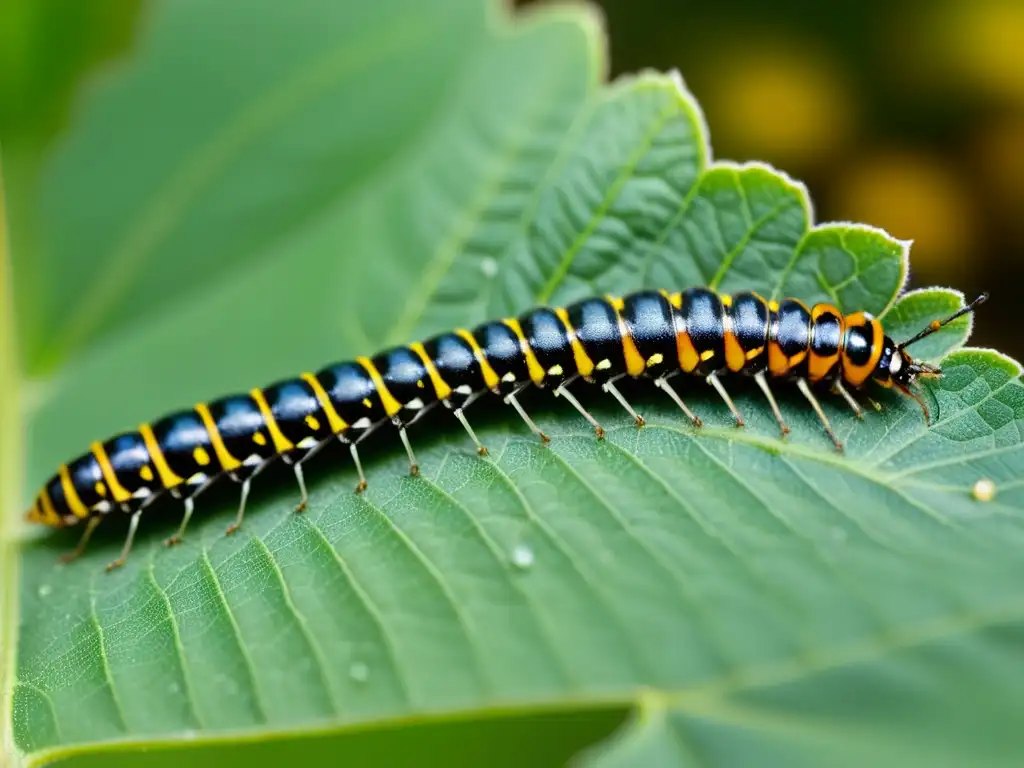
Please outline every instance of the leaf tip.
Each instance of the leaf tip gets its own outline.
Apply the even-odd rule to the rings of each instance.
[[[686,113],[692,122],[698,145],[698,153],[705,171],[713,156],[710,138],[710,129],[702,107],[699,101],[688,87],[679,69],[673,68],[664,71],[651,68],[645,68],[634,72],[621,75],[605,90],[608,96],[613,97],[629,90],[650,89],[671,92],[682,112]]]

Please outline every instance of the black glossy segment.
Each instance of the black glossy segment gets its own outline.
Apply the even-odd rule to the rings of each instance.
[[[91,509],[103,501],[112,502],[108,488],[106,497],[98,493],[98,487],[106,486],[100,466],[94,455],[90,452],[72,461],[68,466],[71,482],[84,506]]]
[[[842,321],[836,314],[829,312],[820,315],[815,319],[812,331],[811,351],[816,355],[823,357],[833,357],[838,354],[842,340]]]
[[[790,299],[785,299],[779,303],[777,327],[775,339],[782,352],[787,358],[791,358],[804,351],[809,349],[811,337],[811,318],[809,310],[798,302]]]
[[[118,435],[106,441],[103,446],[117,480],[124,489],[133,494],[141,488],[145,487],[153,491],[161,487],[150,464],[150,456],[142,436],[137,431]],[[140,473],[146,466],[150,466],[152,480],[148,481],[143,478]]]
[[[349,439],[353,439],[373,425],[388,418],[369,373],[357,362],[345,362],[332,365],[318,372],[315,376],[327,394],[339,417],[350,426],[346,433]]]
[[[530,382],[526,360],[518,338],[512,329],[503,323],[496,321],[477,326],[472,333],[484,356],[499,378],[499,390],[504,394]]]
[[[679,367],[677,344],[671,305],[665,296],[656,291],[643,291],[624,296],[624,306],[621,314],[638,351],[646,362],[661,355],[661,361],[647,364],[647,374],[655,377]]]
[[[430,376],[419,355],[411,349],[403,346],[388,350],[374,358],[373,362],[391,395],[403,406],[403,410],[414,412],[420,411],[425,407],[438,401],[438,397]]]
[[[585,351],[596,367],[591,377],[598,381],[625,372],[625,362],[617,313],[614,307],[604,298],[592,298],[568,306],[566,310],[569,321]],[[611,365],[602,363],[607,360]]]
[[[685,329],[702,361],[698,365],[697,371],[706,374],[726,366],[724,338],[724,308],[718,295],[711,291],[703,288],[690,288],[682,293],[679,313],[683,321]],[[714,353],[704,361],[704,353]]]
[[[228,453],[240,462],[244,462],[254,456],[264,459],[271,457],[275,452],[272,442],[265,428],[264,419],[256,401],[250,395],[232,395],[209,403],[208,408]]]
[[[539,308],[522,315],[519,320],[523,333],[540,366],[545,371],[545,384],[556,385],[566,378],[576,373],[575,359],[569,339],[567,329],[554,311],[546,308]]]
[[[480,366],[469,343],[456,333],[446,333],[432,338],[424,342],[424,349],[432,361],[441,379],[454,390],[447,400],[456,407],[462,405],[473,393],[486,389]]]
[[[897,353],[895,347],[895,343],[888,337],[884,337],[881,354],[872,374],[876,380],[886,380],[892,378],[889,369],[892,361],[893,355]]]
[[[308,383],[300,379],[291,379],[275,383],[261,390],[280,431],[299,451],[309,450],[316,444],[332,436],[330,427],[312,388]],[[299,446],[304,440],[312,441],[303,446]]]
[[[846,329],[845,350],[849,362],[856,366],[863,366],[869,363],[872,352],[873,333],[870,326],[853,326]]]
[[[770,314],[768,305],[761,297],[753,293],[745,292],[734,295],[729,311],[733,333],[742,349],[746,353],[766,346],[770,324]]]
[[[197,486],[205,482],[205,476],[215,475],[221,470],[216,459],[208,432],[199,414],[194,411],[183,411],[166,417],[151,425],[153,433],[170,469],[187,483],[194,476],[199,475],[191,484]],[[197,455],[207,457],[210,461],[205,465],[197,460]]]
[[[59,473],[51,477],[46,483],[44,487],[51,501],[57,515],[63,519],[69,515],[74,516],[64,492],[63,485]]]

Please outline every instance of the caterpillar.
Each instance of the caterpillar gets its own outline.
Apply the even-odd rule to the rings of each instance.
[[[482,456],[488,453],[465,416],[467,407],[488,392],[512,406],[534,435],[546,443],[549,439],[522,407],[517,396],[530,385],[548,389],[570,403],[602,438],[604,430],[568,388],[577,379],[596,384],[616,399],[640,427],[645,422],[615,384],[624,377],[646,378],[673,400],[696,428],[703,424],[669,383],[680,372],[702,377],[716,390],[740,427],[745,421],[721,381],[727,373],[751,376],[767,400],[783,437],[790,431],[768,384],[769,377],[793,381],[811,406],[838,451],[843,448],[811,387],[831,387],[862,419],[864,411],[849,390],[861,390],[868,382],[895,388],[916,401],[930,422],[927,406],[912,386],[919,376],[941,376],[940,368],[915,360],[904,350],[987,300],[988,293],[898,345],[886,334],[880,321],[864,311],[844,315],[830,303],[808,306],[794,298],[770,302],[753,291],[727,296],[699,286],[679,292],[641,291],[621,297],[595,296],[561,308],[539,307],[514,318],[486,322],[471,330],[459,329],[365,357],[196,406],[91,445],[88,452],[64,465],[44,484],[25,516],[31,522],[59,528],[85,524],[78,546],[61,559],[68,561],[81,554],[97,525],[115,509],[131,515],[121,554],[107,570],[123,565],[130,551],[141,513],[165,493],[183,502],[185,510],[176,534],[165,541],[168,546],[182,541],[198,496],[224,475],[241,485],[239,505],[229,535],[241,527],[252,480],[278,456],[292,468],[302,497],[295,511],[303,511],[308,499],[302,464],[335,438],[348,447],[358,476],[357,494],[368,486],[356,446],[378,427],[389,422],[398,432],[414,476],[419,468],[406,430],[438,402],[454,414]]]

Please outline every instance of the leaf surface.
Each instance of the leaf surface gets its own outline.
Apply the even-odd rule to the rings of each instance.
[[[728,380],[748,425],[738,431],[709,386],[677,378],[678,389],[707,425],[696,431],[663,394],[640,382],[625,391],[649,422],[639,431],[614,401],[581,385],[575,391],[609,431],[604,442],[563,402],[538,391],[525,404],[553,441],[542,447],[511,410],[491,401],[468,412],[491,457],[478,458],[461,429],[438,413],[411,432],[424,475],[414,478],[392,433],[367,446],[368,493],[354,496],[355,473],[342,451],[328,449],[309,465],[310,510],[295,516],[296,489],[282,468],[259,476],[241,534],[224,537],[237,490],[228,483],[204,496],[186,543],[169,551],[160,545],[180,515],[173,503],[152,508],[127,568],[104,574],[124,530],[108,525],[84,559],[63,568],[54,559],[70,538],[50,534],[22,547],[18,660],[13,695],[13,736],[30,761],[158,742],[203,744],[206,761],[224,759],[216,743],[326,732],[345,739],[304,738],[367,760],[359,729],[389,727],[412,756],[459,718],[494,736],[490,751],[525,761],[560,761],[612,730],[612,714],[636,705],[634,719],[577,758],[598,765],[899,763],[924,754],[933,764],[993,763],[1021,752],[1013,715],[1024,703],[1020,682],[1022,497],[1024,393],[1017,364],[993,352],[963,349],[969,322],[962,319],[918,348],[947,372],[926,394],[935,422],[928,428],[915,404],[887,391],[860,422],[839,398],[821,397],[847,452],[838,456],[795,387],[773,384],[793,433],[783,442],[762,396],[748,382]],[[131,63],[94,91],[43,181],[39,207],[51,240],[14,260],[39,259],[54,287],[18,305],[47,308],[41,327],[21,334],[36,381],[24,382],[30,483],[95,439],[184,405],[445,329],[593,293],[705,284],[877,312],[898,339],[963,303],[961,295],[938,289],[897,297],[907,274],[907,245],[865,225],[814,225],[805,188],[769,167],[712,162],[700,109],[677,77],[648,73],[597,89],[592,22],[581,11],[548,12],[510,26],[455,0],[409,20],[404,1],[286,14],[271,4],[246,3],[251,39],[239,42],[227,14],[195,32],[193,3],[157,5]],[[195,114],[154,153],[141,131],[189,104]],[[302,50],[267,45],[270,35],[304,18]],[[996,483],[996,499],[982,504],[970,491],[984,477]],[[577,726],[544,726],[577,712]],[[230,38],[240,50],[214,56]]]

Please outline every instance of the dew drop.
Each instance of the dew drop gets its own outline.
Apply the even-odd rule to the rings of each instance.
[[[352,680],[359,683],[366,682],[369,678],[370,674],[370,670],[367,664],[357,661],[353,661],[349,667],[349,675]]]
[[[52,592],[52,586],[48,584],[44,584],[39,586],[38,590],[38,594],[40,598],[45,598],[49,596]]]
[[[498,262],[493,257],[484,257],[480,262],[480,268],[482,272],[486,277],[493,278],[498,274],[499,268]]]
[[[513,565],[520,569],[524,570],[530,568],[534,562],[534,551],[526,544],[521,543],[515,546],[511,554],[511,561]]]
[[[990,501],[996,496],[996,485],[992,480],[985,478],[978,480],[973,486],[971,491],[972,495],[977,501],[986,502]]]

